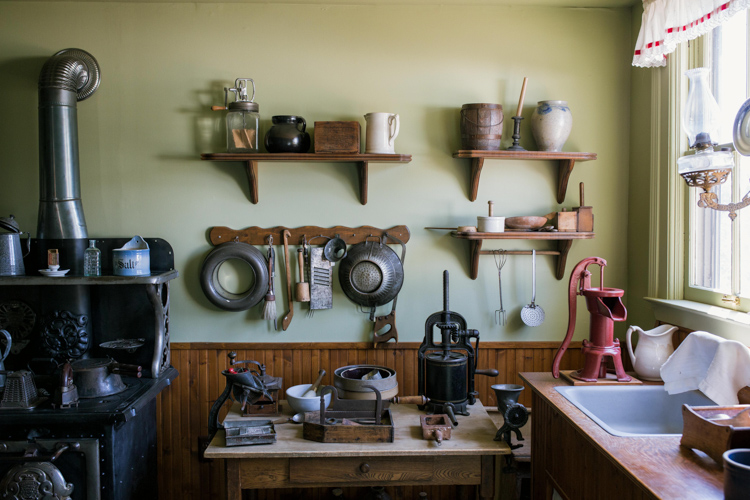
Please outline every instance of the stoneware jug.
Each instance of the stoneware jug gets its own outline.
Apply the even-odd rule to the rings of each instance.
[[[12,339],[11,335],[8,331],[4,330],[0,330],[0,335],[5,336],[6,340],[6,346],[4,350],[0,354],[0,371],[5,371],[4,362],[11,350]],[[0,374],[0,389],[4,388],[6,379],[6,374]]]
[[[365,153],[388,154],[395,154],[394,142],[399,132],[399,115],[390,113],[377,112],[375,113],[369,113],[364,116],[366,120],[366,144]]]
[[[661,381],[660,368],[674,351],[671,334],[679,328],[669,325],[661,325],[651,330],[643,331],[639,326],[630,326],[626,333],[626,337],[630,358],[637,376],[644,380],[655,381]],[[638,340],[635,353],[633,349],[632,336],[634,331],[638,333]]]
[[[534,111],[531,118],[531,130],[539,151],[548,151],[557,152],[561,151],[571,132],[572,128],[572,115],[566,101],[539,101],[537,107]]]

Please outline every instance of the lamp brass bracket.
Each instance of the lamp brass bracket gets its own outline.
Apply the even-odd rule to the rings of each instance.
[[[708,208],[719,211],[728,211],[730,219],[734,221],[737,215],[736,212],[750,205],[750,192],[747,193],[739,203],[719,204],[717,200],[718,199],[716,194],[711,192],[705,192],[700,194],[700,199],[697,204],[702,208]]]

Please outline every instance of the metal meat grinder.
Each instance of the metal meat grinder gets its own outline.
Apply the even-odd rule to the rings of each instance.
[[[518,441],[524,440],[520,430],[528,421],[529,415],[529,411],[521,404],[517,402],[519,396],[524,387],[517,384],[498,384],[490,386],[496,394],[497,403],[497,407],[503,417],[504,422],[502,427],[498,430],[494,439],[496,441],[505,441],[509,446],[511,450],[522,447],[522,444],[511,444],[511,431],[515,433]]]
[[[477,370],[476,365],[477,361],[476,352],[479,342],[479,331],[467,329],[467,323],[463,316],[449,310],[449,274],[447,270],[443,274],[443,310],[429,316],[425,324],[425,337],[418,351],[418,394],[429,399],[428,403],[419,406],[419,410],[425,410],[430,414],[447,414],[454,426],[459,424],[455,415],[469,415],[467,406],[475,403],[478,393],[475,389],[474,382],[475,375],[498,376],[498,371],[494,369]],[[435,328],[440,330],[441,335],[439,344],[434,341]],[[475,347],[471,343],[471,339],[475,339]]]

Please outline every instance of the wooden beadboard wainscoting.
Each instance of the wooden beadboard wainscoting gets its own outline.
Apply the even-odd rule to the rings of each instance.
[[[334,370],[345,365],[370,364],[388,367],[396,371],[400,395],[417,395],[417,352],[420,344],[416,342],[387,343],[374,350],[371,343],[173,343],[171,347],[172,364],[181,374],[157,399],[159,492],[161,500],[203,500],[224,498],[224,460],[202,461],[199,449],[199,438],[207,435],[208,415],[211,407],[223,390],[226,382],[220,372],[228,367],[228,352],[236,351],[238,360],[254,360],[265,364],[269,375],[284,377],[281,395],[288,386],[313,382],[321,368],[327,371],[322,383],[332,385]],[[490,385],[501,383],[521,383],[518,372],[548,371],[560,342],[480,342],[477,357],[479,369],[496,368],[500,373],[497,377],[476,376],[475,383],[480,399],[485,406],[493,406],[497,403]],[[387,490],[395,500],[417,500],[420,491],[427,491],[429,500],[454,500],[461,497],[457,488],[435,487],[394,487]],[[258,500],[327,500],[331,489],[288,490],[259,491]],[[581,368],[580,342],[572,342],[563,359],[561,369]],[[345,489],[346,498],[363,498],[366,489]],[[532,396],[528,390],[522,393],[519,401],[529,407]],[[229,406],[228,402],[219,418],[223,419]]]

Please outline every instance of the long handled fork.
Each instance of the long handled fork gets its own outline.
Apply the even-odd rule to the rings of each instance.
[[[502,290],[502,284],[501,271],[506,262],[507,257],[503,250],[499,250],[492,253],[498,270],[499,300],[499,309],[495,311],[495,320],[496,324],[503,326],[506,324],[506,312],[503,305]]]

